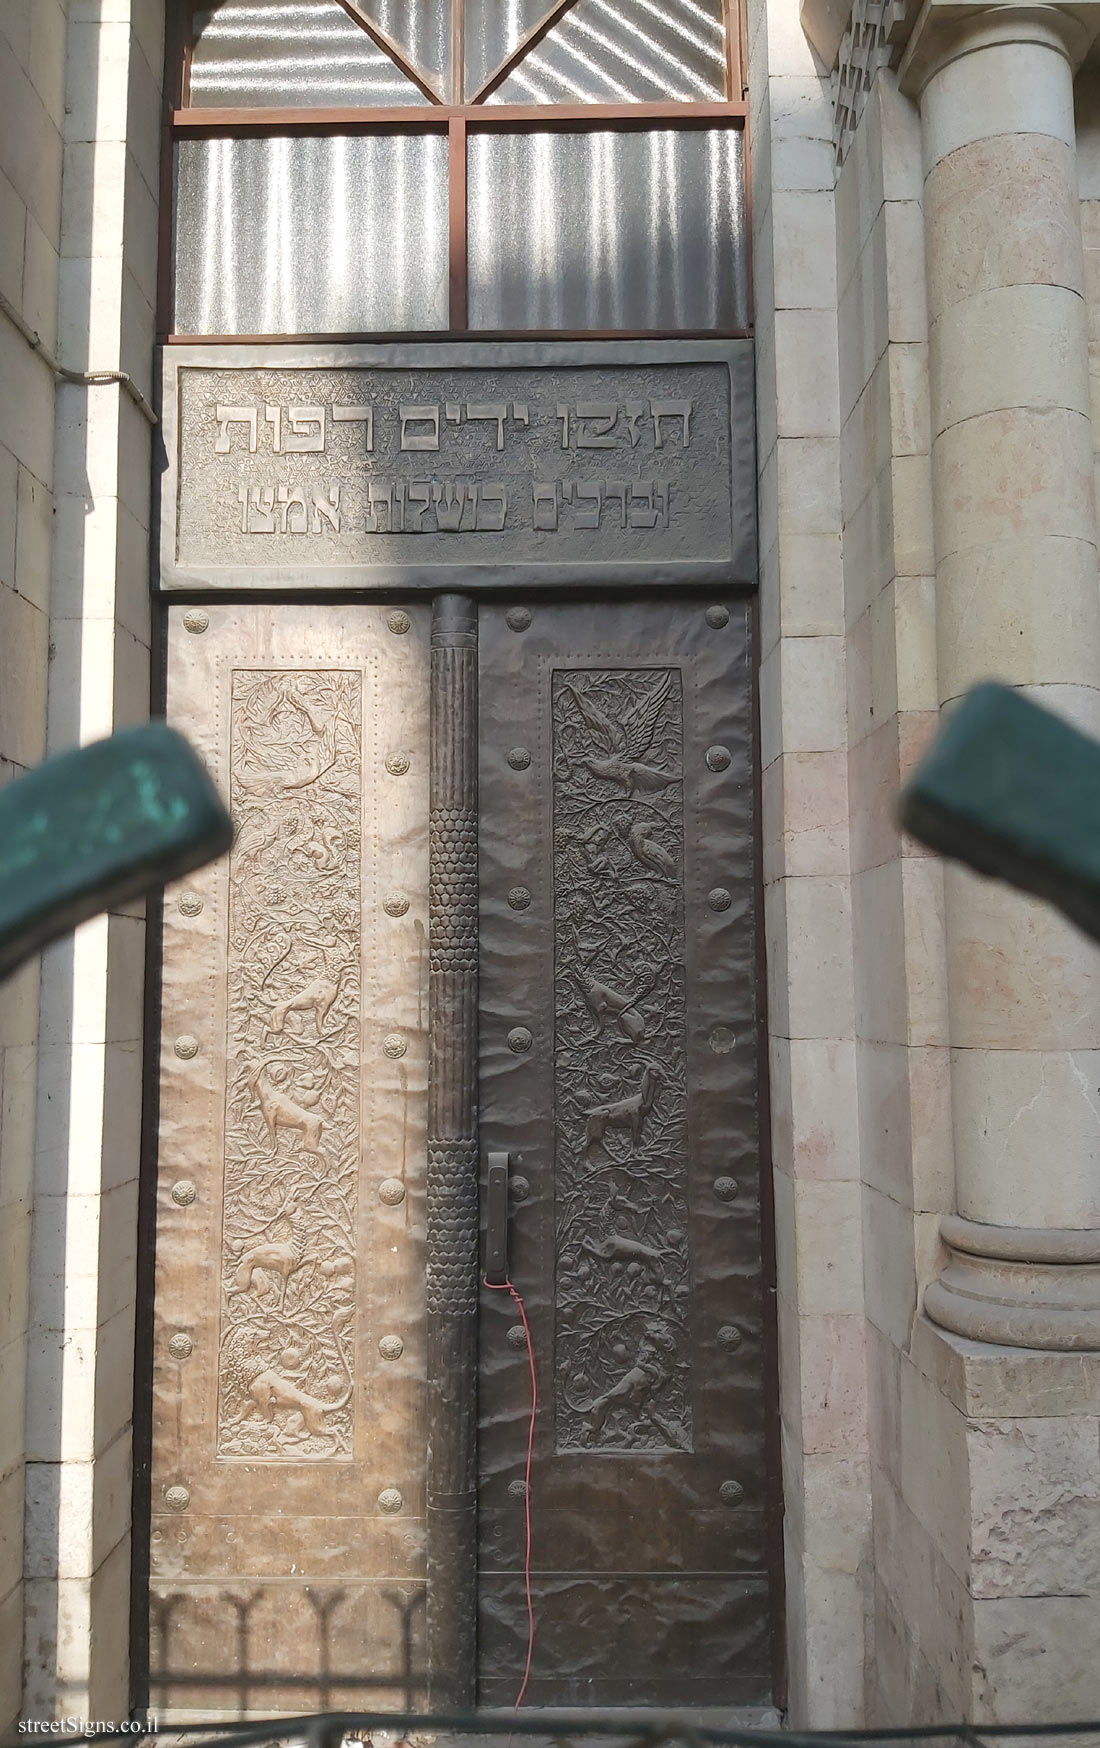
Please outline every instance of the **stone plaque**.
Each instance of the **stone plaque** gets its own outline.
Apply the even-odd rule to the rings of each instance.
[[[297,347],[194,347],[165,349],[163,404],[167,467],[162,494],[161,580],[163,588],[448,587],[534,582],[551,585],[753,584],[756,576],[751,341]]]

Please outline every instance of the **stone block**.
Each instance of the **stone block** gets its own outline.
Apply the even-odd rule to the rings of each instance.
[[[1100,1660],[1096,1655],[1096,1597],[1036,1596],[977,1601],[973,1604],[975,1673],[972,1718],[974,1722],[1021,1723],[1040,1717],[1046,1724],[1095,1717],[1100,1711]]]
[[[0,447],[13,455],[47,486],[52,484],[54,469],[54,379],[42,360],[12,325],[3,320],[0,324],[0,369],[5,385],[5,393],[0,402]]]
[[[867,1317],[899,1351],[906,1349],[917,1299],[914,1247],[914,1224],[911,1210],[876,1188],[866,1184],[863,1188],[863,1243]]]
[[[24,1436],[25,1420],[27,1355],[28,1347],[24,1334],[20,1332],[0,1344],[0,1399],[4,1404],[4,1412],[0,1419],[0,1477],[8,1475],[23,1464],[25,1444]]]
[[[946,968],[948,961],[942,862],[936,857],[904,857],[900,861],[905,948],[905,980],[907,1011],[907,1043],[918,1046],[947,1046],[951,1035],[948,1020]]]
[[[851,898],[848,880],[837,877],[811,877],[785,881],[786,905],[789,1028],[791,1038],[824,1039],[849,1036],[853,1023],[853,1004],[851,951]]]
[[[827,752],[787,753],[767,767],[774,774],[768,789],[773,796],[774,833],[764,841],[765,879],[819,875],[844,876],[848,871],[848,794],[847,761],[842,748]]]
[[[831,143],[823,139],[790,137],[777,140],[771,143],[771,186],[773,190],[832,191],[835,177],[835,153]]]
[[[968,545],[943,560],[937,596],[940,683],[945,700],[955,699],[980,679],[994,673],[1007,684],[1048,686],[1052,683],[1091,685],[1097,668],[1094,652],[1100,631],[1095,594],[1096,550],[1090,537],[1059,537],[1051,529],[1034,535],[1021,528],[1015,538],[1003,538],[990,545]],[[1049,475],[1046,482],[1052,498],[1055,481]],[[1047,520],[1056,519],[1053,503]]]
[[[839,433],[839,396],[836,316],[826,309],[777,309],[775,318],[777,407],[778,433],[783,438],[834,436]]]
[[[0,1210],[0,1341],[7,1342],[19,1338],[26,1330],[28,1321],[30,1283],[31,1219],[29,1202],[9,1204]]]
[[[122,309],[122,283],[115,259],[99,257],[62,257],[58,268],[58,347],[71,367],[78,370],[120,368]],[[63,490],[86,496],[81,476],[71,468],[63,477]],[[71,421],[83,391],[74,388],[67,395],[67,415]],[[108,398],[117,394],[116,389],[104,388],[98,392]],[[118,483],[108,489],[113,496]]]
[[[774,242],[774,309],[779,310],[835,310],[837,298],[836,273],[836,243],[832,194],[827,192],[777,191],[773,191],[771,225]]]
[[[62,169],[62,138],[27,70],[26,63],[14,54],[0,55],[0,165],[47,237],[56,244],[60,217]],[[28,38],[27,59],[31,53]]]
[[[868,1418],[871,1486],[889,1484],[894,1491],[900,1490],[900,1353],[878,1328],[871,1326],[867,1330]]]
[[[24,1468],[19,1464],[0,1480],[0,1600],[6,1599],[21,1581],[23,1569]],[[0,1684],[0,1694],[5,1690]]]
[[[66,147],[61,219],[60,253],[66,257],[120,260],[123,252],[124,225],[126,217],[126,186],[127,150],[123,140],[98,140],[93,142],[69,142]]]
[[[862,501],[891,458],[891,419],[889,363],[886,348],[877,354],[877,361],[871,359],[870,349],[860,365],[861,379],[856,390],[857,397],[845,421],[841,437],[842,504],[847,519]]]
[[[842,527],[840,496],[839,450],[835,438],[781,438],[777,445],[778,533],[785,535],[821,533],[839,534]]]
[[[856,1178],[859,1170],[858,1115],[856,1096],[856,1047],[852,1040],[793,1039],[790,1043],[790,1091],[792,1122],[793,1173],[800,1179],[845,1180]]]
[[[880,213],[839,298],[838,311],[838,368],[841,417],[846,419],[857,402],[885,350],[889,337],[886,266],[886,236],[884,216]]]
[[[906,960],[908,947],[903,924],[902,872],[899,862],[890,861],[873,868],[852,874],[852,892],[856,1035],[861,1039],[876,1043],[906,1044],[910,1040],[906,993]]]
[[[895,818],[895,806],[899,777],[898,719],[895,714],[886,714],[878,727],[855,742],[849,754],[849,787],[851,822],[851,864],[853,872],[865,871],[896,857],[899,852],[899,833]],[[848,663],[851,690],[863,671],[862,664]],[[878,718],[878,712],[872,704],[869,708],[872,722]]]
[[[805,1452],[861,1453],[866,1447],[866,1318],[860,1313],[816,1315],[799,1319],[799,1375],[802,1445]]]
[[[787,888],[792,883],[784,879],[769,884],[764,891],[764,925],[767,967],[769,1024],[773,1033],[784,1036],[789,1033],[789,1006],[787,968]]]
[[[820,1569],[808,1555],[804,1562],[804,1599],[806,1630],[806,1715],[817,1729],[841,1729],[863,1719],[867,1603],[864,1575]]]
[[[31,10],[31,26],[27,71],[54,126],[61,132],[65,119],[66,75],[66,12],[61,0],[34,0]]]
[[[912,1127],[912,1193],[915,1210],[938,1215],[951,1211],[955,1202],[954,1144],[950,1096],[951,1072],[949,1051],[943,1046],[929,1045],[909,1048],[910,1103]]]
[[[930,331],[935,436],[947,427],[983,413],[1025,407],[1039,409],[1062,407],[1086,416],[1090,412],[1086,377],[1087,311],[1078,292],[1057,284],[1015,284],[981,291],[943,310]]]
[[[972,1510],[970,1589],[976,1598],[1097,1595],[1100,1590],[1100,1445],[1097,1419],[1083,1416],[1071,1419],[988,1420],[971,1423],[967,1430]]]
[[[925,225],[922,204],[916,201],[888,201],[883,208],[887,300],[888,306],[888,336],[891,343],[918,343],[927,341],[929,330],[929,310],[926,267]]]
[[[21,1702],[23,1667],[23,1588],[21,1583],[0,1601],[0,1727],[6,1736],[15,1729],[17,1720],[24,1713]]]
[[[929,308],[933,317],[975,293],[1006,285],[1046,284],[1064,286],[1084,296],[1082,248],[1073,150],[1061,140],[1037,134],[1010,134],[964,146],[939,162],[927,176]]]
[[[972,1419],[1080,1416],[1100,1416],[1100,1354],[1027,1350],[971,1341],[939,1328],[921,1314],[914,1324],[911,1359],[945,1397]]]
[[[965,1586],[969,1568],[970,1518],[970,1488],[966,1420],[927,1377],[903,1355],[900,1370],[901,1435],[901,1497],[961,1583]]]
[[[953,1044],[960,1049],[1073,1052],[1100,1049],[1100,981],[1096,974],[1096,947],[1083,944],[1080,935],[1049,906],[949,863],[943,870],[951,928],[949,943],[949,972]]]
[[[923,167],[920,111],[917,104],[898,90],[896,74],[888,69],[880,69],[875,80],[870,101],[877,106],[881,145],[881,158],[884,196],[885,200],[921,200],[923,195]]]
[[[26,598],[44,615],[49,609],[53,501],[52,494],[28,469],[20,467],[18,481],[18,506],[15,536],[15,587],[17,592]]]
[[[132,1301],[100,1327],[97,1333],[97,1358],[98,1384],[95,1403],[94,1448],[97,1455],[131,1425],[133,1406],[135,1306]]]
[[[38,960],[36,956],[22,965],[19,969],[0,983],[0,1046],[31,1046],[37,1037],[39,1011],[39,981]]]
[[[943,67],[929,80],[923,99],[925,170],[929,170],[958,149],[1005,135],[1048,135],[1073,149],[1075,142],[1072,72],[1066,57],[1053,47],[1031,42],[989,43],[978,56],[962,56]]]
[[[768,99],[770,110],[770,129],[773,141],[781,139],[815,139],[832,143],[833,135],[832,105],[828,85],[815,74],[783,74],[768,78]]]
[[[131,28],[124,19],[83,18],[71,17],[69,25],[69,50],[73,72],[69,82],[66,139],[69,144],[117,143],[126,142],[129,118],[125,97],[131,54]],[[94,69],[94,76],[88,76],[88,69]]]
[[[0,748],[5,756],[25,768],[38,763],[45,753],[48,622],[45,614],[30,601],[7,587],[0,585],[0,647],[5,651],[5,681],[0,693]]]
[[[843,567],[840,536],[835,534],[786,534],[780,536],[778,545],[779,627],[782,636],[796,638],[844,633]]]
[[[936,585],[933,576],[898,576],[893,584],[896,676],[898,707],[902,713],[918,712],[929,716],[939,708],[939,694],[936,637]]]
[[[26,208],[23,200],[7,176],[0,170],[0,290],[17,307],[21,306],[22,294],[26,217]]]
[[[859,1314],[863,1308],[864,1270],[861,1233],[861,1187],[857,1181],[798,1179],[794,1185],[795,1249],[799,1311],[802,1316]]]
[[[779,648],[781,683],[781,747],[784,752],[808,752],[827,751],[843,747],[845,739],[844,639],[838,635],[785,639]]]
[[[931,444],[931,425],[929,387],[929,347],[925,341],[896,341],[888,347],[888,360],[890,403],[890,424],[893,454],[900,456],[929,454]]]
[[[933,547],[932,470],[930,457],[921,455],[894,458],[890,467],[890,488],[893,543],[893,570],[899,576],[931,575],[937,567]]]
[[[34,1045],[6,1046],[3,1052],[2,1073],[2,1113],[0,1117],[0,1208],[23,1201],[30,1196],[33,1177],[36,1089],[37,1083],[37,1051]]]
[[[895,550],[892,481],[892,468],[887,468],[880,474],[846,523],[843,542],[846,620],[849,626],[855,625],[895,572]],[[907,462],[893,465],[912,465]]]
[[[132,273],[137,284],[150,306],[156,303],[159,247],[158,197],[149,187],[132,147],[127,148],[124,183],[125,217],[123,245],[125,266]]]
[[[1015,1225],[1040,1227],[1054,1225],[1088,1229],[1100,1227],[1100,1050],[1040,1052],[1011,1049],[953,1052],[953,1072],[956,1148],[972,1167],[960,1184],[958,1211],[968,1218],[993,1222],[1009,1208]],[[1059,1160],[1057,1180],[1037,1169],[1037,1161],[1054,1156]]]

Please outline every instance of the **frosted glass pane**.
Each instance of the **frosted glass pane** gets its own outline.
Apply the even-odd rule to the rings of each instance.
[[[747,327],[748,308],[741,134],[732,128],[665,130],[514,133],[474,132],[469,137],[469,303],[471,327],[499,329],[699,329]]]
[[[726,55],[722,0],[577,0],[561,20],[520,62],[486,102],[509,104],[654,101],[712,101],[726,98]]]
[[[183,140],[178,145],[176,229],[176,332],[201,334],[347,333],[441,329],[447,325],[448,243],[445,135],[390,134],[346,137],[277,137]]]
[[[190,104],[195,107],[329,107],[427,105],[428,99],[335,0],[226,0],[196,14],[190,82]]]
[[[450,98],[451,38],[451,17],[453,0],[353,0],[353,4],[373,22],[404,54],[443,100]]]

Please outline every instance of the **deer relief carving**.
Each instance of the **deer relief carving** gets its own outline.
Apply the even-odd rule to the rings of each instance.
[[[687,1147],[682,680],[677,669],[559,671],[552,680],[556,1170],[558,1187],[555,1332],[556,1436],[560,1451],[691,1449]]]
[[[230,803],[238,829],[229,867],[225,1143],[222,1246],[222,1341],[218,1420],[218,1454],[255,1460],[348,1460],[352,1452],[361,1054],[360,840],[362,805],[362,677],[360,671],[287,669],[241,670],[233,676],[230,748]]]

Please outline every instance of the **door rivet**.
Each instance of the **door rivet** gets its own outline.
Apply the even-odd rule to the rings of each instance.
[[[393,610],[387,616],[387,624],[390,631],[396,635],[404,635],[410,629],[411,621],[409,616],[404,610]]]
[[[188,632],[195,634],[203,634],[209,627],[209,617],[206,611],[201,608],[190,608],[183,614],[183,623]]]
[[[390,775],[399,776],[406,775],[410,768],[410,760],[406,755],[395,754],[387,757],[385,761],[385,768]]]
[[[730,1028],[718,1025],[711,1030],[708,1041],[712,1052],[719,1054],[726,1054],[733,1050],[736,1044],[736,1036]]]
[[[400,1512],[403,1506],[403,1499],[399,1490],[395,1488],[385,1488],[378,1497],[378,1505],[383,1514],[392,1515]]]
[[[520,1202],[525,1201],[530,1193],[530,1186],[528,1181],[525,1177],[519,1176],[511,1178],[510,1190],[513,1200]]]
[[[729,1506],[737,1505],[744,1496],[744,1488],[735,1480],[730,1479],[723,1482],[719,1489],[719,1496],[722,1503]]]
[[[527,748],[520,746],[515,746],[508,751],[507,761],[512,770],[519,771],[527,769],[531,763],[531,754]]]
[[[507,1041],[510,1049],[516,1053],[525,1053],[531,1049],[533,1042],[533,1034],[527,1027],[519,1026],[510,1030],[507,1036]]]
[[[167,1488],[164,1495],[164,1502],[167,1508],[174,1512],[184,1512],[189,1505],[191,1496],[188,1488],[182,1485],[172,1485]]]
[[[171,1195],[174,1202],[179,1206],[184,1207],[193,1204],[196,1199],[197,1193],[195,1184],[190,1180],[183,1179],[176,1182],[171,1189]]]
[[[732,903],[732,896],[728,889],[717,887],[708,892],[707,903],[712,912],[720,913],[729,909]]]
[[[193,1342],[187,1334],[181,1332],[173,1335],[169,1341],[168,1346],[169,1352],[173,1358],[181,1360],[190,1357],[193,1351]]]
[[[395,1361],[401,1357],[404,1350],[404,1346],[402,1338],[394,1333],[381,1338],[378,1345],[380,1356],[387,1361]]]
[[[511,630],[518,633],[524,631],[530,627],[532,620],[532,613],[527,607],[517,606],[509,609],[505,614],[506,622]]]
[[[729,1202],[735,1199],[738,1193],[738,1183],[730,1176],[720,1176],[715,1181],[713,1187],[715,1196],[722,1201]]]
[[[729,612],[724,606],[717,604],[711,606],[706,610],[705,617],[707,624],[714,629],[720,629],[729,623]]]
[[[409,901],[402,893],[392,893],[383,900],[383,908],[386,914],[395,918],[405,915],[409,909]]]
[[[741,1344],[743,1338],[739,1329],[733,1325],[722,1325],[717,1332],[717,1338],[720,1345],[731,1350],[737,1349]]]
[[[199,894],[189,891],[185,891],[178,896],[177,907],[181,914],[191,917],[200,914],[204,907],[204,900]]]
[[[731,754],[726,747],[719,745],[709,747],[705,755],[705,761],[709,769],[713,772],[719,772],[727,769],[731,762]]]
[[[522,1323],[509,1326],[506,1339],[513,1348],[526,1349],[526,1335]]]
[[[532,899],[531,892],[526,887],[518,886],[509,890],[508,897],[508,904],[513,910],[520,911],[524,910],[530,906]]]
[[[516,1500],[521,1501],[525,1500],[527,1495],[527,1487],[525,1481],[517,1479],[509,1483],[508,1489],[508,1493],[510,1497]]]
[[[389,1178],[384,1180],[379,1184],[378,1191],[379,1198],[382,1203],[389,1206],[398,1206],[405,1198],[405,1189],[403,1184],[399,1179]]]
[[[197,1056],[200,1047],[197,1038],[189,1034],[182,1034],[174,1041],[174,1051],[178,1058],[185,1060],[189,1060]]]
[[[383,1051],[387,1058],[396,1060],[404,1056],[407,1050],[407,1041],[399,1033],[391,1033],[386,1036],[383,1042]]]

